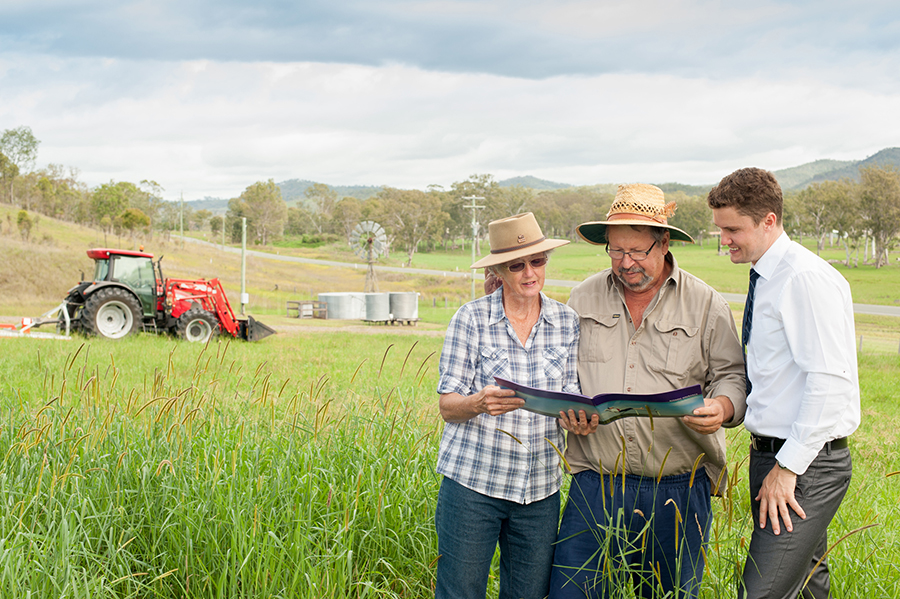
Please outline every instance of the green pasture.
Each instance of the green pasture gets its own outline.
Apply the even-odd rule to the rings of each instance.
[[[443,338],[424,331],[366,329],[362,332],[298,328],[253,344],[219,340],[204,347],[143,334],[120,342],[0,339],[0,452],[0,485],[6,506],[0,520],[0,596],[67,597],[430,597],[437,553],[432,516],[439,480],[433,469],[442,425],[436,405],[437,360]],[[900,452],[898,447],[896,390],[900,356],[863,354],[860,359],[864,422],[851,441],[855,470],[851,489],[830,531],[834,597],[900,597],[900,574],[894,562],[900,546]],[[727,499],[714,499],[716,513],[702,598],[731,597],[751,529],[746,484],[747,433],[740,428],[728,432],[733,494]],[[494,576],[489,596],[497,596]]]
[[[851,284],[854,303],[900,306],[900,252],[893,252],[890,265],[879,269],[870,264],[864,264],[861,251],[858,267],[847,267],[842,263],[846,254],[840,245],[831,246],[827,244],[820,255],[830,262]],[[673,242],[670,247],[680,266],[708,283],[721,293],[746,293],[747,287],[749,264],[733,265],[726,252],[720,254],[717,239],[706,239],[702,245]],[[547,279],[579,281],[611,265],[603,246],[596,246],[579,240],[555,250],[546,272]],[[421,251],[414,254],[411,267],[446,272],[453,271],[466,272],[472,263],[471,246],[457,243],[457,249]],[[253,247],[257,251],[268,251],[309,258],[357,263],[363,262],[345,242],[310,248],[271,248]],[[395,251],[378,259],[378,265],[399,267],[406,264],[408,258],[404,252]],[[815,241],[807,237],[803,239],[803,244],[812,251],[816,250]],[[488,243],[483,241],[478,258],[490,251]],[[194,233],[193,237],[208,238],[204,233]]]

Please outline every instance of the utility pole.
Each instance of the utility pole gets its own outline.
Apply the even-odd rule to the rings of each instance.
[[[184,248],[184,229],[183,231],[184,212],[183,191],[181,192],[180,211],[180,229],[181,247]]]
[[[478,226],[477,217],[477,210],[482,209],[486,206],[476,204],[476,200],[484,201],[486,198],[479,196],[464,196],[462,200],[471,200],[471,205],[465,205],[462,207],[472,210],[472,263],[474,264],[476,260],[476,250]],[[472,269],[471,292],[471,299],[475,300],[475,279],[476,269]]]
[[[241,314],[245,315],[245,305],[249,303],[249,296],[246,292],[246,287],[245,283],[246,275],[246,235],[247,227],[246,218],[242,218],[242,236],[241,259]]]

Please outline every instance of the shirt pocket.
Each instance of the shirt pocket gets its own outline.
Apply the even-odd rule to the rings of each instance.
[[[481,359],[481,367],[487,384],[496,384],[493,377],[500,377],[510,380],[510,372],[508,352],[505,348],[480,347]]]
[[[614,340],[617,326],[621,326],[622,317],[618,315],[591,315],[581,317],[579,351],[578,357],[580,361],[605,363],[609,361],[611,357],[616,350]],[[621,347],[617,351],[624,351]]]
[[[554,380],[560,380],[564,375],[569,353],[567,349],[563,347],[546,347],[543,352],[543,371],[547,379]]]
[[[658,334],[658,340],[653,343],[654,348],[652,360],[648,365],[650,369],[663,374],[674,383],[680,386],[689,376],[693,367],[701,363],[702,354],[700,345],[699,328],[671,321],[661,320],[656,322],[654,326]]]

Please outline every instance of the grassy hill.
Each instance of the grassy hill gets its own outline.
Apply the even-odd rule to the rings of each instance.
[[[846,168],[856,168],[856,161],[840,161],[827,159],[823,159],[795,167],[773,171],[783,190],[796,189],[801,189],[806,186],[817,177]]]
[[[900,169],[900,148],[894,147],[884,149],[863,160],[853,161],[820,160],[795,167],[774,172],[784,190],[801,190],[813,183],[828,181],[835,181],[846,178],[855,181],[859,181],[859,168],[870,166],[893,166]]]
[[[563,183],[559,183],[541,179],[529,175],[510,178],[497,182],[502,187],[508,187],[519,186],[540,191],[563,189],[573,186]]]

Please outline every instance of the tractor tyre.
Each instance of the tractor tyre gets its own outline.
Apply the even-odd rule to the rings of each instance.
[[[85,332],[112,340],[117,340],[127,336],[142,328],[142,311],[140,303],[136,297],[125,289],[114,287],[107,287],[99,290],[89,296],[86,301],[81,315],[80,324]]]
[[[177,336],[189,342],[205,343],[219,334],[219,323],[215,315],[208,311],[198,308],[192,308],[180,316],[177,321],[176,328],[176,332]]]

